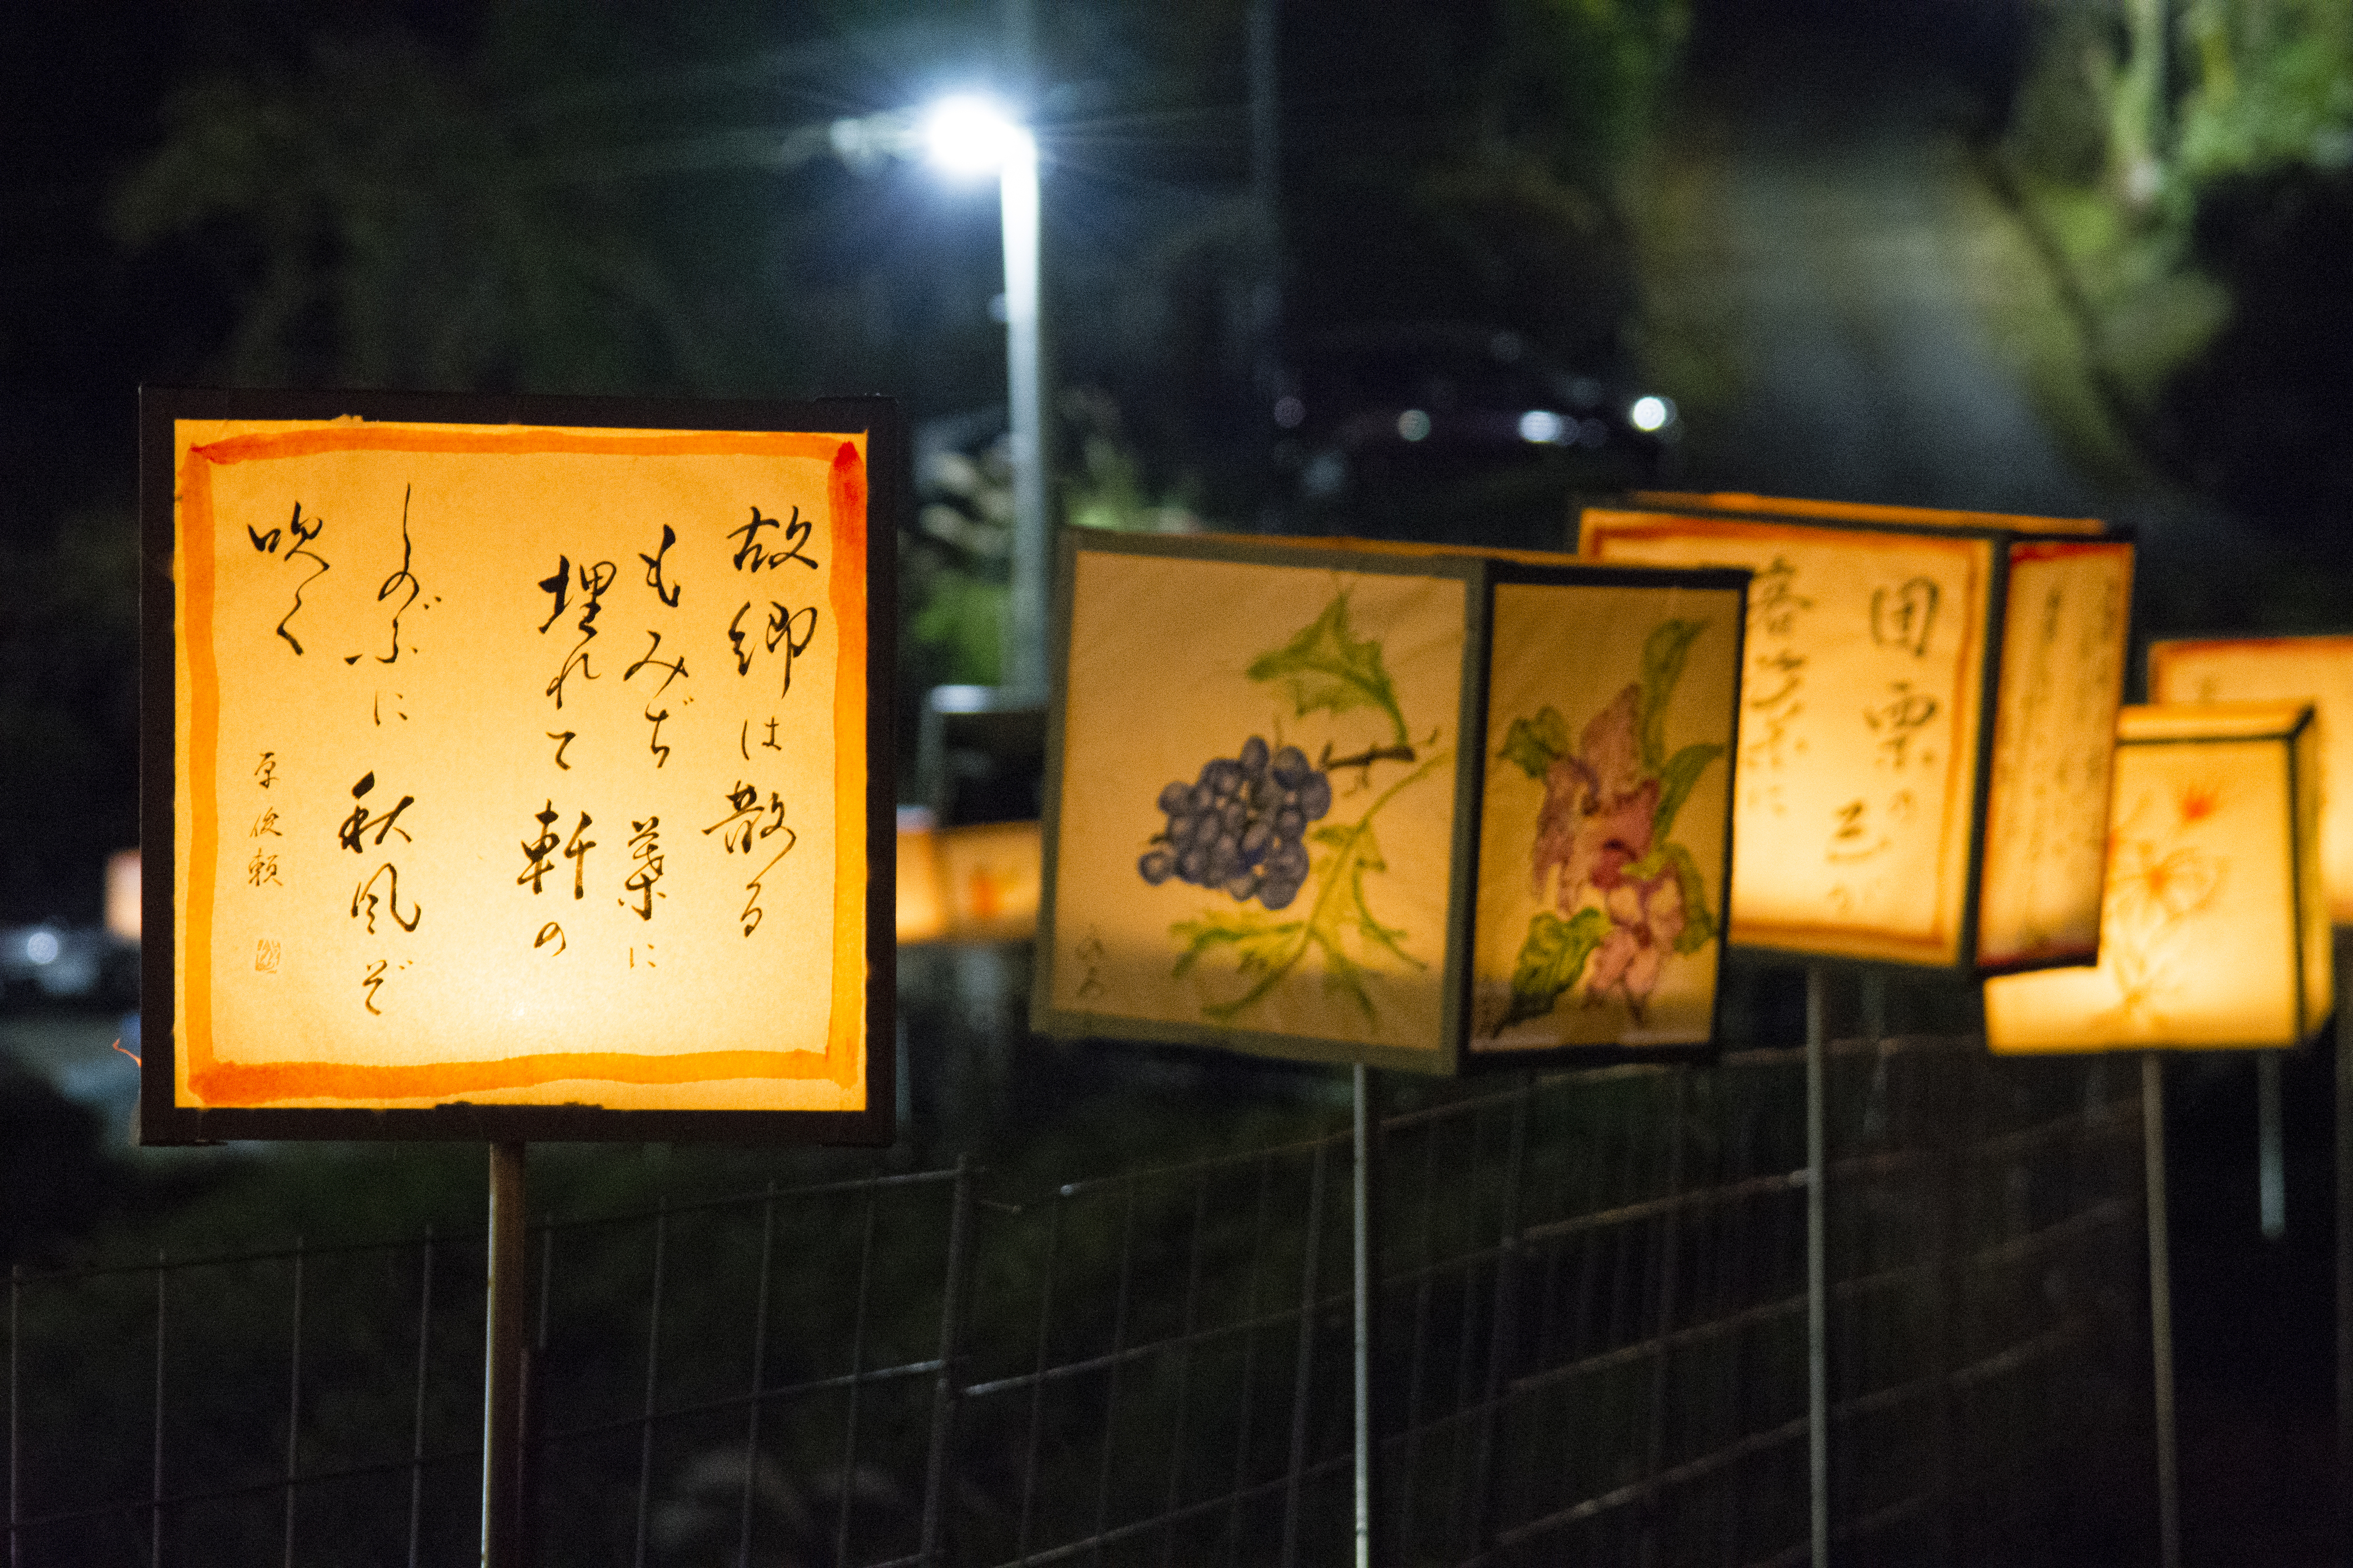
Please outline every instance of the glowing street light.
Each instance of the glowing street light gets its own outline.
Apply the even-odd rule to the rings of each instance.
[[[916,117],[916,141],[926,162],[951,178],[973,179],[994,173],[999,183],[1004,256],[1009,419],[1014,498],[1011,597],[1006,632],[1004,684],[1017,694],[1042,698],[1045,690],[1048,539],[1039,330],[1039,194],[1037,148],[1033,135],[997,104],[982,96],[961,94],[941,99]]]
[[[1001,172],[1009,163],[1035,159],[1035,143],[1029,133],[987,99],[976,95],[956,94],[937,101],[923,113],[918,133],[926,160],[944,172],[973,178]]]

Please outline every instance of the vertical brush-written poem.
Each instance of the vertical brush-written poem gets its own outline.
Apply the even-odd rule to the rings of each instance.
[[[433,1103],[459,1100],[840,1110],[855,1103],[855,972],[841,949],[862,954],[863,860],[864,466],[856,437],[375,426],[183,425],[178,489],[183,788],[178,853],[185,1094],[192,1103]]]

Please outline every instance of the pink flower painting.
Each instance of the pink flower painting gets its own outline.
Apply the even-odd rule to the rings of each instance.
[[[1626,685],[1587,722],[1570,747],[1567,723],[1553,707],[1513,723],[1500,753],[1545,787],[1531,854],[1532,890],[1554,908],[1535,914],[1514,974],[1508,1010],[1493,1031],[1552,1012],[1563,994],[1580,987],[1585,1005],[1622,1003],[1639,1024],[1671,955],[1696,952],[1715,934],[1702,880],[1688,851],[1668,838],[1675,816],[1704,770],[1724,752],[1721,745],[1696,742],[1668,755],[1663,743],[1665,713],[1689,647],[1704,623],[1663,622],[1646,641],[1642,680]]]

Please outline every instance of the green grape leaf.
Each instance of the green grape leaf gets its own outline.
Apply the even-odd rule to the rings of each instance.
[[[1662,622],[1648,637],[1642,655],[1641,737],[1641,763],[1646,773],[1657,775],[1664,763],[1664,710],[1680,679],[1691,644],[1706,626],[1706,622],[1672,619]]]
[[[1360,708],[1372,707],[1388,716],[1394,727],[1396,745],[1409,744],[1408,730],[1377,638],[1356,639],[1350,636],[1346,593],[1336,594],[1319,617],[1282,647],[1260,656],[1245,670],[1251,681],[1282,681],[1301,717],[1323,709],[1336,715]]]
[[[1675,816],[1709,763],[1725,752],[1721,743],[1696,742],[1679,749],[1659,772],[1662,784],[1661,798],[1653,816],[1652,833],[1654,841],[1662,840],[1670,831]]]
[[[1418,968],[1427,966],[1405,952],[1401,944],[1407,934],[1402,929],[1388,927],[1374,915],[1365,894],[1365,875],[1388,869],[1367,818],[1353,828],[1333,826],[1320,828],[1312,836],[1316,842],[1334,845],[1336,854],[1318,869],[1336,880],[1343,874],[1346,877],[1347,901],[1335,911],[1330,935],[1336,938],[1341,926],[1353,926],[1365,940],[1380,946]]]
[[[1532,779],[1542,782],[1551,763],[1571,750],[1567,723],[1558,711],[1547,704],[1532,719],[1516,719],[1511,723],[1497,758],[1517,763]]]
[[[1549,911],[1539,911],[1531,920],[1528,933],[1514,967],[1509,1009],[1495,1034],[1521,1021],[1550,1014],[1561,994],[1576,985],[1591,953],[1608,934],[1611,922],[1601,910],[1586,907],[1566,921]]]
[[[1198,960],[1214,949],[1229,948],[1235,952],[1239,972],[1245,974],[1265,973],[1278,963],[1305,924],[1300,921],[1276,921],[1271,916],[1255,911],[1236,912],[1212,910],[1204,911],[1198,919],[1175,923],[1170,932],[1185,945],[1171,973],[1180,976]]]
[[[1323,986],[1327,994],[1344,995],[1356,1002],[1369,1023],[1376,1017],[1372,997],[1363,983],[1364,969],[1336,946],[1323,944],[1324,957]]]

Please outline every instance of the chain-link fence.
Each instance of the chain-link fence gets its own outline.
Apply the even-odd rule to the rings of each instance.
[[[967,1166],[533,1226],[535,1316],[525,1418],[533,1561],[553,1564],[1323,1563],[1345,1561],[1351,1525],[1350,1138],[1345,1133],[1031,1192]],[[1381,1121],[1375,1170],[1377,1453],[1381,1531],[1399,1563],[1797,1564],[1809,1552],[1803,1053],[1756,1050],[1707,1068],[1624,1068],[1489,1082]],[[2094,1539],[2144,1520],[2149,1437],[2138,1079],[2102,1061],[1993,1062],[1975,1040],[1910,1038],[1831,1047],[1828,1097],[1831,1518],[1841,1563],[2074,1563]],[[9,1293],[9,1564],[423,1563],[470,1560],[479,1533],[483,1243],[475,1234],[15,1275]]]

